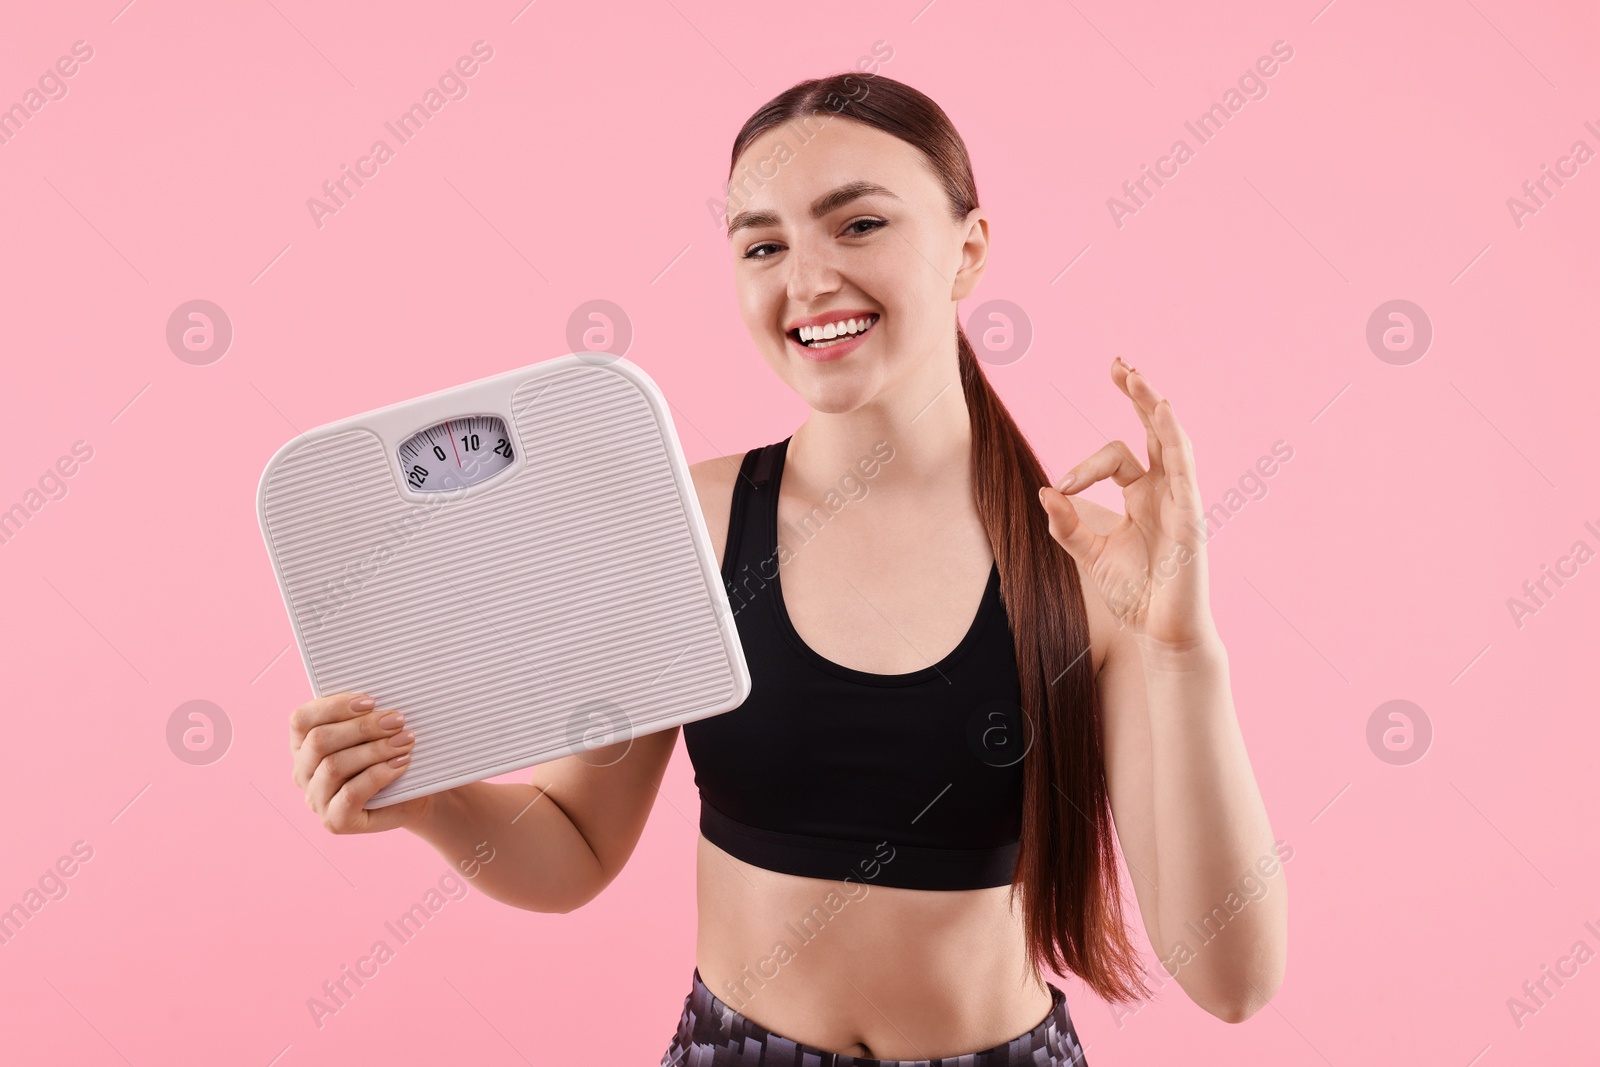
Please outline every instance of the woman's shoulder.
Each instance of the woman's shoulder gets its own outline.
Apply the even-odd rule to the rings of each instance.
[[[732,503],[733,490],[745,455],[744,452],[710,458],[691,464],[689,468],[706,528],[715,549],[719,569],[723,561]]]

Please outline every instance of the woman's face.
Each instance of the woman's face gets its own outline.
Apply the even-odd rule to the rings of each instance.
[[[921,408],[930,398],[917,383],[944,385],[954,365],[956,301],[968,295],[982,273],[987,246],[987,222],[977,209],[960,221],[952,220],[948,197],[919,150],[896,137],[850,119],[824,114],[768,131],[748,146],[733,169],[728,210],[729,237],[741,314],[758,350],[781,378],[816,410],[842,414],[881,397]],[[855,334],[841,331],[830,345],[822,324],[855,319]],[[802,341],[799,326],[817,328],[811,345]]]

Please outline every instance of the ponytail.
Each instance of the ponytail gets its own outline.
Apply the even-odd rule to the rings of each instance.
[[[1028,443],[984,375],[965,332],[957,325],[959,371],[972,425],[972,463],[977,509],[991,542],[1015,645],[1027,742],[1022,835],[1012,892],[1021,892],[1030,960],[1036,968],[1074,972],[1107,1001],[1135,1000],[1144,994],[1139,960],[1125,930],[1115,851],[1085,604],[1076,565],[1049,533],[1047,514],[1037,505],[1038,489],[1049,481]]]

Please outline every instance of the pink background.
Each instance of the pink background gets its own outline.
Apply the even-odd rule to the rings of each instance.
[[[218,5],[109,0],[11,9],[0,37],[0,105],[18,100],[80,39],[94,54],[0,149],[3,450],[0,509],[21,503],[78,440],[93,450],[0,548],[7,725],[0,908],[18,903],[78,840],[94,854],[0,951],[0,1061],[84,1063],[577,1062],[602,1037],[611,1063],[654,1064],[669,1041],[693,967],[695,792],[681,747],[633,862],[602,898],[570,916],[522,913],[473,892],[451,903],[320,1030],[305,1004],[448,871],[441,857],[412,835],[329,836],[289,781],[287,714],[310,694],[256,522],[256,481],[268,457],[299,430],[564,353],[567,317],[589,299],[616,301],[636,331],[628,353],[669,396],[690,461],[782,439],[805,412],[754,353],[734,302],[728,251],[709,214],[739,124],[787,85],[892,48],[880,69],[938,99],[965,135],[994,228],[990,268],[976,299],[1014,302],[1035,330],[1025,357],[987,371],[1054,474],[1139,424],[1106,372],[1121,353],[1170,396],[1195,443],[1206,504],[1216,504],[1279,439],[1294,452],[1212,542],[1214,612],[1230,651],[1237,708],[1277,835],[1293,845],[1289,976],[1273,1004],[1237,1028],[1204,1015],[1175,988],[1123,1018],[1063,979],[1091,1063],[1554,1063],[1594,1049],[1600,962],[1590,962],[1519,1028],[1506,1002],[1600,923],[1592,784],[1600,741],[1592,679],[1600,562],[1589,562],[1519,628],[1506,602],[1581,539],[1600,549],[1600,483],[1594,465],[1598,160],[1517,226],[1505,202],[1600,124],[1593,5],[1508,3],[1135,5],[811,4],[790,10],[697,0],[610,7],[542,1],[340,9],[294,0]],[[305,205],[479,39],[495,52],[432,121],[319,229]],[[1279,40],[1295,49],[1253,100],[1120,229],[1106,205]],[[180,361],[165,341],[168,316],[190,299],[214,300],[233,323],[232,347],[209,366]],[[1429,351],[1407,366],[1381,361],[1365,341],[1368,316],[1394,298],[1419,304],[1435,329]],[[176,759],[165,732],[175,708],[197,698],[218,704],[234,732],[224,758],[200,767]],[[1415,701],[1434,729],[1424,759],[1395,766],[1368,749],[1367,719],[1388,699]]]

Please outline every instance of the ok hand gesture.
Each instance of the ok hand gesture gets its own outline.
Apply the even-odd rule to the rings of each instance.
[[[1111,368],[1112,381],[1130,398],[1147,432],[1148,469],[1141,466],[1125,442],[1114,440],[1072,468],[1056,487],[1040,487],[1039,498],[1049,517],[1050,532],[1089,577],[1122,626],[1132,630],[1144,651],[1187,652],[1216,638],[1209,607],[1205,546],[1206,531],[1189,438],[1176,420],[1170,403],[1136,370],[1117,357]],[[1070,496],[1109,476],[1123,488],[1126,515],[1107,535],[1096,534],[1079,517]]]

